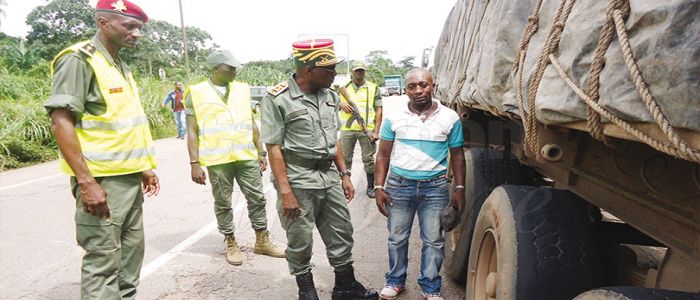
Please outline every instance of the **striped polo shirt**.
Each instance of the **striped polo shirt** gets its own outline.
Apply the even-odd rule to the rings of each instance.
[[[463,147],[462,123],[456,112],[442,105],[438,99],[432,99],[439,106],[423,123],[418,115],[410,111],[407,103],[396,107],[392,112],[387,113],[384,117],[380,133],[380,139],[394,142],[390,166],[390,171],[398,175],[409,179],[420,180],[435,178],[446,173],[448,164],[447,160],[449,148]]]

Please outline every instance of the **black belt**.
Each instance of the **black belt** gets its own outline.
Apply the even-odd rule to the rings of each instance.
[[[334,161],[325,159],[311,159],[302,157],[291,153],[286,150],[284,154],[284,159],[287,164],[295,165],[298,166],[310,169],[324,171],[328,171],[332,165]]]

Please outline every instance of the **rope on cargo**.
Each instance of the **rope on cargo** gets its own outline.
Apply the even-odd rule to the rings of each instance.
[[[627,31],[624,20],[629,11],[625,11],[625,7],[629,7],[627,1],[619,0],[612,0],[607,14],[608,20],[603,29],[594,57],[591,73],[587,81],[588,93],[583,92],[563,70],[553,53],[548,54],[548,58],[559,75],[589,107],[594,113],[589,113],[588,126],[598,127],[602,135],[599,115],[604,116],[627,132],[659,151],[666,153],[678,158],[696,162],[700,162],[700,152],[691,148],[676,132],[653,97],[637,65],[631,48]],[[612,36],[613,26],[617,34],[624,59],[631,76],[644,103],[659,127],[669,140],[671,145],[667,144],[655,139],[635,128],[629,123],[621,119],[598,104],[598,79],[600,72],[604,66],[604,58],[598,57],[605,54],[609,45],[608,39],[612,40],[612,37],[603,36],[609,31]],[[591,119],[591,115],[598,115],[598,118]]]
[[[579,88],[576,84],[562,69],[555,56],[563,29],[576,1],[571,0],[566,7],[567,0],[563,0],[559,6],[542,51],[538,59],[536,70],[528,88],[528,104],[527,111],[523,91],[523,81],[524,63],[530,41],[538,29],[539,14],[543,0],[539,0],[532,15],[528,19],[528,23],[523,32],[519,46],[520,50],[515,60],[513,70],[516,76],[516,93],[518,97],[519,107],[523,119],[525,132],[525,147],[535,155],[539,155],[538,132],[536,113],[536,104],[537,91],[547,65],[551,62],[558,74],[588,106],[587,123],[591,135],[602,142],[606,142],[601,121],[601,116],[605,117],[626,131],[655,149],[678,158],[696,162],[700,162],[700,153],[692,148],[679,136],[663,113],[653,97],[638,68],[631,48],[624,20],[629,13],[629,5],[628,0],[611,0],[608,7],[606,23],[603,27],[593,58],[589,75],[586,81],[586,92]],[[639,130],[599,105],[599,84],[600,74],[605,66],[605,61],[604,57],[614,37],[616,31],[620,44],[622,53],[631,76],[640,95],[656,123],[671,143],[670,145],[655,139]]]
[[[594,102],[598,103],[599,99],[599,87],[600,75],[606,64],[605,55],[614,38],[615,33],[614,28],[614,21],[612,17],[612,12],[617,9],[622,9],[626,18],[629,14],[629,3],[625,1],[613,0],[608,3],[606,23],[602,27],[600,36],[595,50],[590,69],[589,75],[586,81],[586,93]],[[596,113],[591,107],[587,107],[587,126],[591,135],[597,140],[609,145],[607,140],[604,134],[600,114]]]
[[[533,141],[531,131],[527,129],[530,128],[530,119],[528,118],[528,114],[525,108],[525,101],[523,95],[523,81],[524,63],[529,45],[531,39],[538,30],[539,14],[543,0],[539,0],[537,3],[532,15],[529,16],[527,25],[524,30],[519,45],[519,51],[515,60],[513,68],[513,71],[516,75],[516,94],[518,98],[519,111],[521,112],[525,130],[524,144],[526,148],[530,149],[533,154],[539,153],[534,150],[537,146],[536,141]]]
[[[700,162],[700,154],[695,151],[684,151],[672,146],[664,144],[640,131],[627,122],[621,119],[601,106],[590,97],[573,82],[573,81],[565,72],[554,55],[550,53],[549,59],[556,71],[573,91],[580,97],[596,112],[622,128],[626,131],[645,143],[649,144],[652,148],[679,158],[697,162]]]
[[[516,62],[517,68],[517,81],[516,86],[519,102],[519,108],[524,120],[525,136],[525,145],[534,155],[539,156],[538,135],[536,113],[536,105],[537,91],[545,70],[549,62],[547,58],[549,54],[556,53],[563,29],[576,1],[574,0],[563,0],[559,6],[552,25],[545,41],[545,46],[539,56],[535,73],[531,80],[528,92],[528,111],[525,110],[525,105],[522,93],[522,81],[524,60],[527,52],[527,44],[529,44],[531,38],[537,30],[537,23],[542,0],[539,0],[534,13],[528,19],[528,26],[525,30],[521,39],[520,47],[521,51]]]

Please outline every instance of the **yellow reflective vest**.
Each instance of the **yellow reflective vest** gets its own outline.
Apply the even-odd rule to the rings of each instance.
[[[252,126],[253,118],[250,99],[250,88],[248,84],[234,81],[229,84],[227,102],[225,102],[208,80],[200,83],[190,86],[186,93],[189,93],[198,127],[198,144],[200,165],[207,166],[222,164],[240,160],[255,160],[258,156],[253,140],[253,130]]]
[[[364,118],[367,125],[367,129],[370,131],[375,128],[375,119],[374,100],[378,89],[377,85],[371,82],[367,81],[365,83],[362,87],[356,88],[355,84],[351,81],[345,85],[348,93],[353,99],[352,99],[358,108],[361,115]],[[354,121],[350,128],[346,127],[347,120],[353,115],[340,110],[339,115],[342,124],[342,130],[347,130],[360,131],[361,127],[357,121]],[[342,102],[348,100],[340,94]]]
[[[100,115],[93,115],[86,113],[76,120],[75,129],[87,166],[92,176],[97,177],[114,176],[135,173],[156,168],[155,152],[148,121],[141,104],[137,87],[135,82],[130,72],[126,77],[98,51],[87,41],[76,44],[61,51],[54,59],[51,64],[51,75],[53,76],[55,66],[59,58],[66,54],[79,51],[85,54],[86,60],[95,73],[96,80],[106,105],[106,112]],[[73,172],[64,159],[60,158],[59,167],[64,173],[73,176]]]

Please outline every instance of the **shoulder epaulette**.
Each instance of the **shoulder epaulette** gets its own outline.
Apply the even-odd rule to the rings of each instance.
[[[96,52],[96,47],[91,43],[89,42],[84,45],[85,46],[80,47],[80,51],[90,57]]]
[[[267,92],[274,96],[277,96],[283,92],[288,89],[288,85],[287,81],[284,81],[272,87],[268,88]]]

